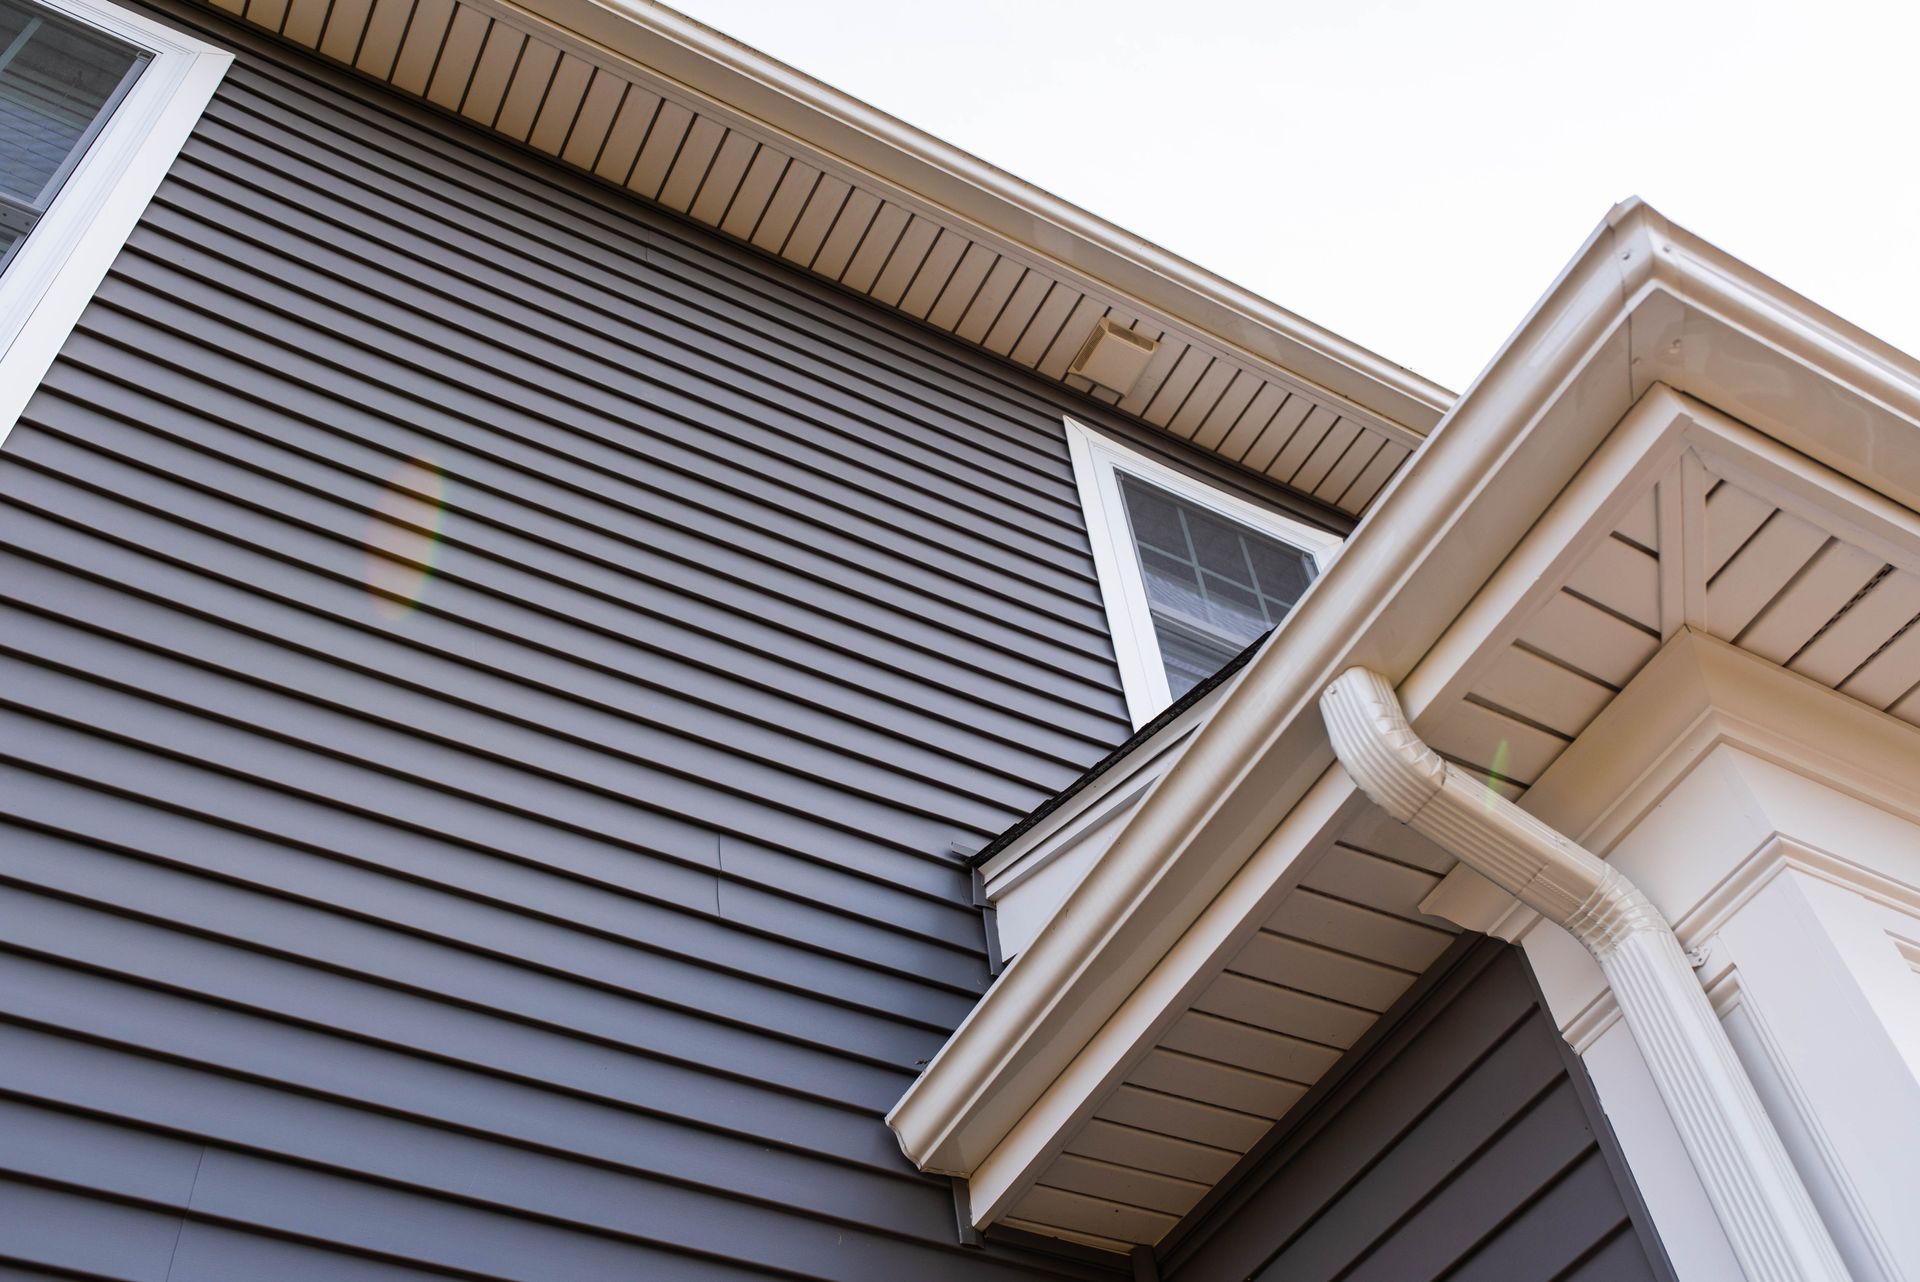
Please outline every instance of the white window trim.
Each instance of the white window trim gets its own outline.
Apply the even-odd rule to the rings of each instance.
[[[113,111],[44,214],[0,276],[0,443],[4,442],[178,154],[232,60],[230,53],[104,0],[32,0],[48,9],[150,52],[152,58]]]
[[[1230,520],[1309,553],[1319,574],[1342,544],[1340,537],[1238,498],[1123,445],[1068,417],[1065,421],[1067,439],[1129,713],[1136,729],[1170,706],[1172,698],[1119,485],[1118,473],[1130,474]]]

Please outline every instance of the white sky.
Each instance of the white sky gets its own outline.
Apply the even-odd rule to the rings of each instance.
[[[668,0],[692,16],[1458,391],[1463,390],[1614,202],[1630,194],[1894,345],[1920,353],[1920,5],[1831,0],[1799,5],[1682,0],[1465,0],[1424,4],[1369,0],[1251,3],[1234,0]]]

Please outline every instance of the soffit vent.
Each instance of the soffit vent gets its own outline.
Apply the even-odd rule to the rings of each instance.
[[[1094,328],[1069,367],[1068,373],[1080,376],[1124,396],[1130,392],[1159,345],[1157,340],[1146,337],[1120,325],[1110,318],[1102,318]]]

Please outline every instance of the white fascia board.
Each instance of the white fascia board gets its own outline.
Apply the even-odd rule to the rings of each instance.
[[[1780,400],[1755,425],[1788,440],[1804,435],[1801,410],[1850,406],[1852,430],[1822,451],[1830,464],[1875,489],[1906,485],[1899,475],[1883,486],[1873,458],[1920,460],[1920,367],[1684,232],[1636,200],[1614,209],[1317,580],[1039,939],[1005,971],[887,1117],[908,1157],[922,1168],[967,1176],[988,1159],[1069,1066],[1080,1081],[1112,1080],[1102,1066],[1075,1063],[1149,975],[1160,992],[1184,991],[1161,966],[1206,967],[1219,958],[1174,947],[1335,760],[1316,704],[1323,687],[1347,668],[1363,664],[1402,684],[1628,412],[1662,376],[1712,406],[1752,400],[1761,386]],[[1414,722],[1449,689],[1449,669],[1472,657],[1457,650],[1400,692]],[[1109,1069],[1146,1050],[1142,1042],[1102,1038]],[[1724,342],[1740,349],[1738,365],[1714,360]],[[1641,416],[1656,425],[1680,397]]]
[[[143,15],[104,0],[36,0],[72,20],[148,52],[152,58],[118,104],[0,278],[0,442],[10,432],[179,153],[233,59],[229,53]]]
[[[1311,386],[1333,403],[1352,406],[1414,446],[1454,401],[1448,390],[1130,233],[662,5],[640,0],[480,0],[505,12],[530,17],[557,34],[578,39],[673,82],[756,132],[766,132],[833,167],[851,167],[880,185],[997,239],[1054,263]]]

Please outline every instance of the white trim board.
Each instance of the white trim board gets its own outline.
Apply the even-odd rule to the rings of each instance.
[[[1341,546],[1341,538],[1242,499],[1159,462],[1068,417],[1064,419],[1069,449],[1130,716],[1136,729],[1145,725],[1173,702],[1147,600],[1145,585],[1119,485],[1118,473],[1127,473],[1233,522],[1310,554],[1318,576]]]
[[[46,8],[151,53],[151,59],[114,110],[41,219],[0,276],[0,444],[5,440],[177,156],[232,60],[232,54],[104,0],[32,0]]]

